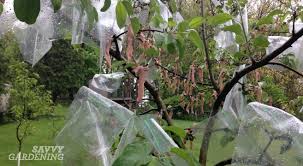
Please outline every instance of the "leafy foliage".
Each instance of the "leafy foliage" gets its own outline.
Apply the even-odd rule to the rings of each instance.
[[[54,45],[52,48],[42,60],[36,65],[34,69],[40,76],[40,82],[46,86],[46,88],[52,92],[53,99],[55,100],[59,97],[63,97],[69,96],[72,100],[73,96],[81,86],[88,84],[89,79],[91,79],[94,74],[98,72],[98,58],[96,53],[93,49],[88,47],[82,48],[78,46],[74,47],[70,45],[69,41],[65,40],[60,40],[52,44]]]
[[[16,16],[19,20],[27,23],[28,24],[33,24],[35,23],[38,16],[40,12],[40,0],[14,0],[14,9]]]
[[[130,165],[144,165],[148,163],[151,159],[151,156],[149,156],[152,150],[152,145],[146,140],[141,138],[141,139],[138,140],[126,146],[126,147],[122,153],[115,161],[113,164],[113,166],[122,166],[126,164],[124,163],[128,163]]]
[[[104,11],[108,10],[111,5],[111,0],[106,0],[104,1],[104,5],[101,9],[101,12],[106,12]]]
[[[58,12],[56,11],[60,10],[62,4],[62,0],[53,0],[51,1],[53,6],[54,12]]]

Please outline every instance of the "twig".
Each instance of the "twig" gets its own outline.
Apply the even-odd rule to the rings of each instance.
[[[296,70],[284,64],[276,62],[270,62],[267,64],[272,65],[277,65],[287,69],[293,72],[302,77],[303,77],[303,74]]]
[[[155,32],[164,33],[164,31],[153,29],[142,29],[144,30],[139,30],[139,32],[137,33],[144,32]],[[129,31],[125,31],[113,37],[114,38],[118,39],[120,37],[128,32]]]
[[[151,109],[149,110],[139,114],[140,115],[144,115],[149,113],[153,111],[160,111],[157,109]]]
[[[211,64],[210,59],[209,52],[206,40],[206,36],[205,32],[206,30],[206,26],[205,21],[202,25],[202,31],[201,36],[202,34],[202,39],[204,47],[204,51],[205,53],[207,66],[211,82],[215,91],[217,91],[218,94],[220,91],[220,89],[215,80],[214,77],[212,70],[212,62]],[[204,5],[205,1],[204,3],[205,0],[201,0],[201,9],[202,17],[205,17]]]

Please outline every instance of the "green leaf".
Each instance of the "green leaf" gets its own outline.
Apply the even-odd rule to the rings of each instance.
[[[173,14],[174,13],[177,11],[177,7],[176,2],[175,0],[169,0],[168,3],[169,7]]]
[[[238,35],[242,35],[243,33],[242,29],[240,25],[241,24],[232,24],[234,25],[226,26],[222,29],[225,31],[228,31],[233,32]]]
[[[134,17],[129,20],[131,20],[131,24],[134,34],[137,34],[139,31],[141,27],[141,25],[139,19],[136,17]]]
[[[152,159],[148,165],[146,166],[161,166],[162,165],[160,161],[155,157],[152,157]]]
[[[283,14],[283,11],[279,9],[278,9],[276,10],[275,10],[271,12],[266,16],[262,17],[258,22],[257,25],[270,24],[274,23],[273,22],[273,17],[276,15]]]
[[[191,153],[183,149],[177,148],[173,148],[172,147],[171,152],[177,155],[183,159],[187,162],[189,166],[198,166],[199,164]]]
[[[113,166],[121,166],[125,165],[126,162],[127,164],[128,165],[136,165],[145,161],[146,161],[148,156],[151,152],[153,148],[151,144],[146,140],[142,139],[143,140],[138,140],[126,146],[125,148],[119,157],[114,161]]]
[[[166,44],[166,48],[168,52],[168,53],[172,54],[176,53],[175,39],[174,39],[173,35],[169,33],[166,37],[165,44]]]
[[[14,9],[16,16],[19,20],[28,24],[33,24],[35,23],[38,16],[40,12],[40,0],[14,0]]]
[[[189,22],[185,20],[181,22],[178,24],[178,32],[185,32],[189,27]]]
[[[164,20],[160,14],[158,14],[154,15],[151,19],[151,25],[155,27],[160,27],[160,24],[164,22]]]
[[[179,53],[179,58],[182,59],[183,59],[185,52],[184,39],[180,37],[179,36],[176,40],[176,45],[178,49]]]
[[[95,7],[94,8],[91,4],[87,4],[89,5],[85,8],[85,10],[87,14],[88,22],[90,30],[92,28],[93,28],[94,23],[98,21],[98,13]]]
[[[189,23],[189,27],[193,29],[196,28],[200,27],[204,21],[203,17],[196,17],[192,19]]]
[[[168,21],[168,26],[170,27],[174,27],[178,24],[172,19],[174,18],[169,18]]]
[[[51,0],[55,14],[58,10],[60,10],[62,4],[62,0]]]
[[[125,8],[126,9],[129,16],[132,15],[133,15],[133,9],[132,5],[129,1],[126,0],[122,1],[122,2]]]
[[[240,25],[241,24],[232,24],[234,25],[226,26],[222,29],[225,31],[227,31],[234,32],[236,35],[236,41],[239,45],[240,44],[245,42],[245,37],[242,29]]]
[[[222,24],[232,19],[233,17],[230,15],[226,13],[221,13],[214,16],[211,16],[207,17],[207,22],[209,25],[213,25],[214,26]]]
[[[116,9],[116,15],[117,23],[119,27],[119,28],[123,28],[125,24],[127,16],[127,9],[126,11],[125,7],[121,1],[120,0],[117,4]]]
[[[176,126],[168,126],[164,127],[165,132],[166,131],[169,131],[174,133],[182,138],[185,138],[186,134],[186,132],[184,131],[185,130]]]
[[[101,8],[101,12],[104,12],[108,10],[111,5],[111,0],[105,0],[104,3],[103,7]]]
[[[202,49],[203,49],[203,44],[201,39],[197,31],[193,30],[192,29],[189,33],[189,39],[195,44],[197,48]]]
[[[268,47],[269,43],[270,44],[267,38],[268,37],[262,36],[264,35],[260,35],[256,37],[253,41],[253,45],[257,47],[261,47],[265,48]]]
[[[159,55],[159,51],[154,48],[147,48],[149,49],[145,50],[145,54],[150,57],[155,57]]]
[[[3,5],[0,1],[0,16],[2,14],[3,10]]]

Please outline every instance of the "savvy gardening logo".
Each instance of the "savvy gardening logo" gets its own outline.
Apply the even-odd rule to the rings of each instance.
[[[8,158],[10,159],[8,160],[63,160],[64,156],[63,152],[64,146],[33,146],[32,151],[31,153],[22,153],[20,152],[16,154],[14,153],[9,154]]]

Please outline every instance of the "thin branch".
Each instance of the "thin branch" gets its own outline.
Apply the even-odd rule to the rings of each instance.
[[[277,65],[287,69],[288,70],[292,71],[293,72],[302,77],[303,77],[303,74],[296,70],[284,64],[276,62],[270,62],[267,64],[272,65]]]
[[[155,32],[164,33],[164,31],[153,29],[142,29],[144,30],[139,30],[139,32],[137,33],[144,32]],[[129,31],[125,31],[113,37],[114,38],[118,39],[120,37],[128,32]]]
[[[224,160],[214,165],[216,166],[220,166],[231,165],[232,163],[232,159],[231,158]]]
[[[242,70],[238,72],[236,72],[235,76],[229,81],[226,83],[222,91],[218,96],[213,106],[207,126],[205,131],[200,149],[200,153],[199,160],[202,166],[206,166],[207,156],[207,154],[209,143],[212,133],[211,131],[215,123],[215,119],[213,117],[218,113],[222,102],[224,102],[225,98],[234,86],[242,77],[251,72],[268,64],[268,63],[287,49],[292,46],[292,44],[296,42],[302,35],[303,37],[303,27],[301,30],[294,34],[291,38],[278,48],[270,54],[264,57],[259,61],[255,63],[248,66]]]
[[[218,91],[216,92],[219,93],[220,91],[220,89],[215,80],[214,77],[212,70],[212,62],[211,64],[210,59],[208,47],[206,40],[206,35],[205,33],[206,29],[206,25],[204,22],[202,25],[202,31],[201,36],[202,34],[202,39],[204,47],[204,51],[205,53],[207,66],[211,82],[213,86],[214,90]],[[204,9],[205,5],[204,2],[206,0],[201,0],[201,9],[202,17],[205,17],[205,13]]]
[[[147,111],[139,114],[140,115],[144,115],[149,113],[153,111],[160,111],[157,109],[151,109]]]

